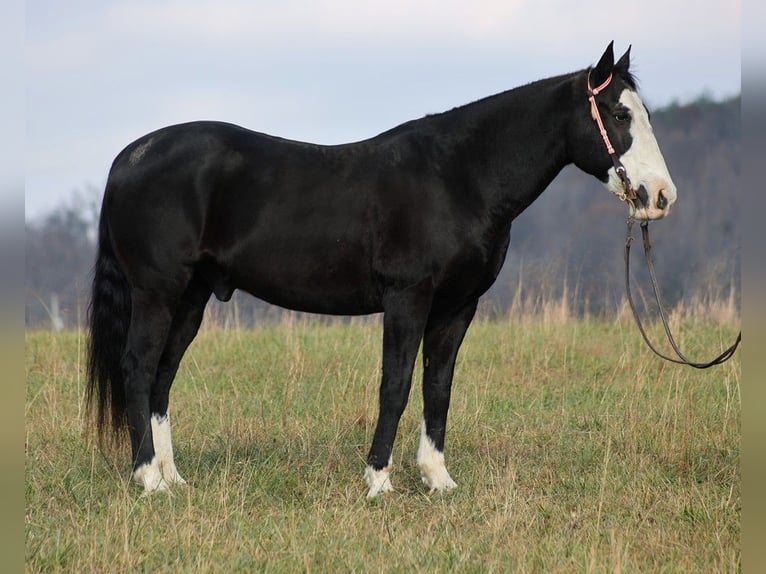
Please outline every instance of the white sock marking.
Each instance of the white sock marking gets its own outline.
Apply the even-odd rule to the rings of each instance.
[[[151,423],[155,456],[162,478],[169,484],[187,484],[178,472],[174,462],[169,412],[165,416],[153,415],[151,418]]]
[[[387,466],[379,470],[375,470],[372,466],[367,466],[364,473],[364,477],[369,489],[367,496],[368,499],[374,498],[384,493],[393,491],[393,487],[389,477],[392,460],[390,456]]]
[[[177,470],[174,462],[169,414],[161,416],[155,414],[150,418],[155,455],[149,463],[140,466],[133,473],[134,480],[144,487],[144,496],[159,491],[168,491],[171,485],[178,484],[187,484]]]
[[[448,491],[457,487],[457,485],[450,476],[446,468],[444,460],[444,454],[436,448],[433,441],[427,436],[425,421],[421,423],[421,432],[419,445],[417,453],[417,464],[420,470],[423,483],[430,488],[430,492],[439,491]]]

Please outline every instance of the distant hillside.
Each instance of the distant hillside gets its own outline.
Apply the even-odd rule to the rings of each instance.
[[[655,110],[652,117],[655,132],[678,190],[678,201],[668,219],[650,224],[659,278],[669,305],[701,295],[724,296],[732,284],[739,293],[740,259],[739,214],[740,199],[740,97],[723,102],[701,99],[691,104]],[[571,167],[566,169],[536,202],[514,222],[508,258],[499,279],[485,299],[488,306],[500,312],[508,308],[520,292],[522,298],[559,299],[566,290],[571,309],[596,313],[612,313],[623,296],[623,254],[626,208],[597,181]],[[69,327],[84,321],[94,251],[93,236],[97,200],[78,196],[42,221],[27,224],[26,266],[26,326],[50,327],[53,299],[57,299],[63,324]],[[246,326],[256,318],[277,316],[275,309],[246,295],[235,295],[236,306],[216,306],[215,310]],[[640,245],[635,246],[636,279],[642,283]]]
[[[698,294],[724,295],[732,283],[739,292],[740,240],[739,232],[741,125],[740,115],[741,99],[737,98],[717,103],[704,98],[684,106],[676,105],[652,112],[652,122],[656,136],[678,190],[678,200],[667,219],[650,224],[654,258],[665,297],[670,305]],[[623,250],[627,209],[597,181],[571,166],[563,171],[537,201],[513,223],[510,251],[501,276],[488,296],[501,308],[507,307],[521,277],[522,285],[553,296],[560,295],[565,284],[570,295],[577,289],[576,306],[582,310],[586,305],[592,311],[612,310],[623,295]],[[641,247],[638,243],[631,254],[637,271],[643,266]]]

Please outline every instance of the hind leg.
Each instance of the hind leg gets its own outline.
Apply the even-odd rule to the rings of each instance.
[[[156,459],[160,474],[167,485],[187,483],[178,472],[174,461],[169,410],[169,393],[181,360],[186,350],[198,332],[211,291],[207,284],[196,276],[190,283],[175,311],[167,341],[158,367],[156,379],[151,389],[150,402],[152,436]]]
[[[155,290],[136,288],[131,292],[132,304],[131,321],[128,331],[126,348],[122,360],[127,416],[133,456],[133,477],[147,492],[167,489],[167,484],[163,478],[156,460],[153,439],[150,411],[150,398],[152,386],[157,375],[157,369],[165,347],[175,308],[175,303],[172,299],[162,296]]]

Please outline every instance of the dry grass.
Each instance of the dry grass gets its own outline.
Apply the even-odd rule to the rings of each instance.
[[[416,381],[394,453],[394,494],[368,503],[361,475],[377,412],[380,330],[377,320],[345,323],[294,321],[250,332],[206,329],[194,343],[182,365],[172,399],[176,460],[190,487],[146,498],[129,481],[128,451],[102,453],[83,435],[83,334],[31,333],[26,339],[26,566],[29,571],[255,571],[654,572],[736,572],[740,569],[739,358],[706,373],[661,363],[644,349],[632,325],[624,320],[553,320],[553,311],[547,320],[515,319],[474,324],[465,342],[456,373],[446,455],[448,466],[460,488],[448,495],[427,495],[413,464],[422,405]],[[713,355],[733,334],[735,326],[678,318],[679,337],[691,356]]]

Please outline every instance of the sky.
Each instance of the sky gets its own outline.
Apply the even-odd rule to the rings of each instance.
[[[75,193],[103,188],[112,160],[129,142],[161,126],[198,119],[222,120],[283,137],[329,145],[368,138],[405,121],[441,111],[538,79],[582,69],[596,62],[609,42],[614,39],[617,58],[632,44],[633,71],[638,75],[642,96],[650,107],[690,101],[703,94],[720,100],[741,93],[741,2],[737,0],[637,0],[610,5],[606,0],[384,0],[338,0],[330,2],[297,0],[30,0],[26,2],[25,47],[25,204],[27,220],[39,218],[69,201]]]

